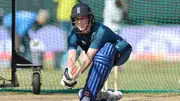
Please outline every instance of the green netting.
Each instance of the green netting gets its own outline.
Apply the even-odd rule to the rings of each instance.
[[[174,24],[178,24],[179,22],[179,17],[178,19],[180,9],[179,6],[179,1],[177,0],[171,0],[173,1],[167,0],[155,0],[151,1],[145,0],[129,0],[128,3],[130,7],[129,8],[129,14],[130,19],[134,21],[135,25],[138,22],[143,24],[149,21],[153,22],[155,24],[167,24],[169,23]]]
[[[147,52],[139,52],[138,57],[135,51],[130,60],[122,66],[121,71],[118,75],[118,89],[126,93],[133,92],[171,92],[180,93],[180,59],[174,56],[179,56],[180,50],[179,48],[171,54],[161,54],[160,52],[155,54],[151,54]],[[139,30],[134,30],[139,27],[141,31],[142,29],[143,36],[149,35],[148,38],[152,37],[151,40],[155,40],[153,39],[154,34],[150,35],[149,33],[146,33],[148,29],[153,32],[159,29],[150,27],[156,25],[160,27],[169,26],[175,26],[179,32],[180,16],[180,0],[126,0],[128,8],[127,11],[128,19],[122,21],[122,23],[118,23],[124,25],[121,30],[131,28],[133,33],[139,33]],[[62,75],[61,75],[64,62],[65,62],[63,56],[65,56],[65,53],[60,51],[54,51],[45,51],[43,57],[43,65],[44,67],[41,71],[41,92],[54,93],[73,93],[78,91],[78,89],[82,88],[86,80],[87,72],[81,76],[78,80],[78,84],[72,89],[66,89],[60,85],[59,81],[60,81]],[[42,0],[17,0],[17,10],[33,11],[37,12],[39,8],[40,9],[48,9],[50,14],[50,18],[49,22],[46,26],[52,25],[64,30],[64,29],[59,27],[59,23],[56,18],[56,8],[58,4],[53,2],[53,0],[44,0],[42,3]],[[0,91],[23,92],[32,92],[32,69],[18,69],[16,72],[20,87],[1,88]],[[9,83],[11,79],[11,72],[9,54],[5,54],[7,53],[4,47],[0,52],[2,55],[0,58],[0,76],[6,80],[0,78],[0,83]],[[104,6],[105,0],[82,0],[82,2],[87,3],[91,7],[93,12],[95,16],[95,21],[103,22],[103,12],[105,5]],[[8,13],[11,13],[11,2],[8,0],[4,1],[0,1],[0,7],[3,11],[1,18]],[[109,78],[109,88],[113,88],[113,71]],[[64,40],[66,46],[66,41],[67,35],[64,35],[62,39],[53,40],[57,43],[52,44],[56,44],[60,41]],[[139,40],[141,39],[136,39],[136,35],[132,36],[126,36],[127,39]],[[0,44],[7,41],[3,40],[3,36],[0,36]],[[165,39],[162,38],[157,42],[166,43]],[[175,37],[177,38],[173,42],[177,44],[179,37]],[[146,42],[145,44],[152,44],[152,46],[156,46],[156,44]],[[53,33],[50,31],[43,32],[47,34],[51,34]],[[162,57],[167,57],[167,59],[158,59]],[[53,37],[46,37],[47,40],[51,39]],[[137,26],[132,28],[133,24]],[[173,33],[172,29],[169,33]],[[169,55],[172,58],[168,58]],[[111,16],[116,16],[115,14]],[[144,28],[146,25],[146,29]],[[164,32],[166,33],[166,29]],[[146,47],[147,49],[150,47]]]
[[[2,20],[2,16],[4,16],[6,14],[8,14],[6,13],[11,11],[11,4],[10,0],[5,0],[7,1],[0,1],[0,21]],[[2,22],[0,22],[0,23],[1,23]]]

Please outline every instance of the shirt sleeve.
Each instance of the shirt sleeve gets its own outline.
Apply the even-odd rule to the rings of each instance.
[[[16,15],[16,30],[17,34],[21,36],[25,35],[28,30],[29,30],[35,21],[36,19],[36,15],[37,14],[28,12],[20,11],[22,12],[17,12]],[[8,28],[11,28],[12,26],[12,14],[9,14],[4,17],[3,18],[3,25]]]
[[[31,28],[34,23],[36,19],[36,14],[35,13],[25,12],[19,12],[19,16],[18,14],[17,17],[16,24],[18,24],[17,29],[17,34],[21,35],[19,36],[23,36],[28,33],[26,32]]]
[[[5,15],[3,18],[2,22],[3,26],[8,27],[6,28],[11,28],[12,26],[12,14],[7,14],[9,15]]]
[[[78,47],[77,42],[77,38],[74,34],[70,34],[72,35],[68,36],[68,41],[67,39],[68,47],[67,49],[69,50],[72,49],[77,49],[77,45]]]
[[[104,44],[103,40],[104,42],[103,38],[105,35],[105,31],[101,26],[98,31],[94,33],[92,39],[91,43],[90,48],[99,49],[103,46],[101,45]]]

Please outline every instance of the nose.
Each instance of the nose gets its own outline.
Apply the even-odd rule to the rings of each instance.
[[[81,24],[83,22],[80,20],[78,20],[78,24]]]

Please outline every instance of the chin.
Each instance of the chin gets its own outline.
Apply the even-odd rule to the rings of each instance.
[[[81,30],[80,28],[80,31],[84,31],[85,29],[86,28],[82,28]]]

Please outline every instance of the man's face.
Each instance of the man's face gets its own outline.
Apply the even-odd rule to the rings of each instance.
[[[83,32],[84,31],[88,29],[87,26],[88,28],[89,21],[89,17],[87,16],[82,16],[80,17],[76,17],[75,20],[75,24],[79,30]]]

